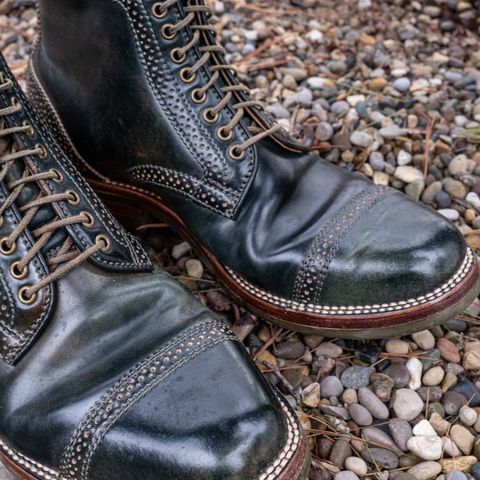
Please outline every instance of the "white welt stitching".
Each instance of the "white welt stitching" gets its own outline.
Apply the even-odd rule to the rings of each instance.
[[[298,302],[277,296],[259,288],[243,279],[227,266],[226,268],[229,273],[238,284],[250,293],[261,299],[278,306],[304,312],[328,315],[344,315],[367,314],[373,314],[397,311],[403,310],[430,302],[444,295],[457,286],[466,276],[477,258],[469,248],[461,266],[454,276],[452,277],[440,287],[431,292],[413,299],[389,303],[369,305],[345,306],[332,306],[309,304]]]

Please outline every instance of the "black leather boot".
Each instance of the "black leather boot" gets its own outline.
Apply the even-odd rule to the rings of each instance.
[[[344,171],[315,156],[302,152],[302,147],[267,119],[223,60],[222,48],[215,44],[213,29],[208,24],[208,10],[201,0],[40,0],[41,33],[32,61],[29,82],[31,99],[47,118],[62,145],[88,173],[95,188],[115,203],[129,202],[141,212],[165,218],[189,239],[228,291],[255,311],[285,326],[339,336],[366,338],[397,335],[428,327],[451,318],[473,301],[480,288],[477,262],[458,230],[441,216],[392,189],[374,185],[358,175]]]
[[[203,307],[181,285],[164,272],[147,273],[152,268],[142,248],[114,220],[56,144],[43,123],[37,118],[2,59],[0,63],[0,297],[0,457],[21,480],[234,480],[306,479],[308,465],[305,444],[297,421],[287,403],[270,388],[224,323]]]

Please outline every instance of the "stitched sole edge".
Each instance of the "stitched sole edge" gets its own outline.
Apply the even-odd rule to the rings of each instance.
[[[280,402],[287,419],[288,427],[288,435],[286,445],[274,463],[263,472],[256,480],[307,480],[308,474],[310,467],[310,453],[307,448],[300,426],[297,420],[291,411],[286,405],[284,400],[279,397]],[[63,476],[57,471],[45,466],[22,454],[11,447],[0,439],[0,460],[13,474],[18,480],[70,480]]]
[[[462,264],[455,274],[446,282],[433,291],[414,299],[383,304],[360,306],[326,306],[304,305],[284,299],[264,291],[248,283],[219,262],[191,233],[185,224],[175,213],[162,204],[161,199],[147,191],[115,182],[107,182],[89,179],[92,186],[119,216],[135,218],[139,222],[145,211],[167,222],[195,248],[210,271],[232,296],[256,313],[286,327],[302,331],[337,337],[373,339],[393,335],[405,334],[424,329],[448,320],[468,307],[480,292],[480,282],[479,267],[475,254],[468,248]],[[136,213],[128,212],[128,207]]]

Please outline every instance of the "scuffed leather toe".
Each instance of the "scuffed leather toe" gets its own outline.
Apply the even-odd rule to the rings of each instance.
[[[217,345],[193,359],[140,398],[106,429],[104,437],[96,449],[91,462],[88,478],[98,480],[117,478],[124,480],[225,480],[257,480],[263,471],[275,462],[286,445],[288,433],[285,417],[279,401],[242,353],[238,344],[233,341]]]
[[[405,301],[433,292],[454,276],[465,260],[467,246],[459,230],[443,217],[430,209],[411,200],[403,194],[394,193],[377,204],[358,220],[338,247],[336,254],[328,266],[328,270],[318,298],[322,304],[352,306],[379,304]]]

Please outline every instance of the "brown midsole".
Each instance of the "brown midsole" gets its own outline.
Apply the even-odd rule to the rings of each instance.
[[[297,329],[302,327],[306,330],[321,329],[327,331],[331,329],[333,335],[342,331],[382,330],[401,327],[407,328],[421,320],[430,319],[441,321],[447,320],[450,312],[458,313],[456,308],[467,296],[472,302],[480,290],[479,264],[476,262],[464,280],[446,294],[436,299],[421,305],[397,311],[378,314],[324,315],[278,307],[254,295],[243,288],[225,269],[221,264],[196,238],[177,214],[162,203],[160,198],[149,192],[133,187],[113,182],[107,182],[89,178],[89,183],[102,196],[114,212],[124,217],[128,216],[139,219],[138,213],[143,205],[149,213],[166,221],[188,240],[198,252],[206,265],[234,298],[247,305],[253,310],[268,318],[282,322]]]

